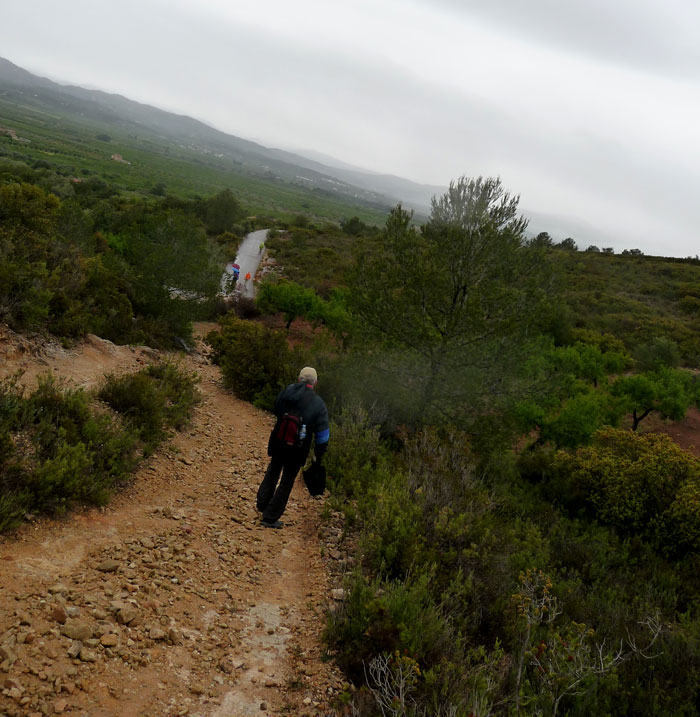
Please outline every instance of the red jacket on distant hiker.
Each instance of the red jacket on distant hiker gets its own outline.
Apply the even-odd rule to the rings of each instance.
[[[262,513],[262,526],[280,528],[284,525],[278,520],[284,512],[297,474],[307,459],[313,437],[315,461],[320,463],[327,449],[330,434],[327,409],[324,402],[315,392],[317,373],[313,367],[305,367],[300,372],[297,382],[289,385],[279,393],[275,401],[274,410],[277,419],[268,443],[268,454],[271,459],[265,475],[258,489],[256,505],[258,511]],[[287,426],[295,427],[297,423],[305,429],[305,436],[298,432],[291,441],[284,440]]]

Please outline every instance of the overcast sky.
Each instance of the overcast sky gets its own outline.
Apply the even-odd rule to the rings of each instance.
[[[370,170],[395,174],[423,183],[443,185],[461,175],[499,175],[509,191],[521,195],[521,208],[538,214],[536,228],[573,236],[582,247],[591,242],[665,255],[683,256],[700,254],[700,3],[696,0],[127,0],[20,1],[3,3],[0,27],[0,55],[31,71],[58,80],[119,93],[130,98],[201,119],[225,131],[270,146],[293,150],[311,149]]]

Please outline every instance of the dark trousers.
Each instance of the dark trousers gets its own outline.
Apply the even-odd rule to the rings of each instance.
[[[284,512],[297,475],[302,465],[298,456],[286,456],[277,454],[272,456],[265,475],[258,489],[256,506],[258,511],[263,513],[263,519],[267,522],[274,522],[280,518]]]

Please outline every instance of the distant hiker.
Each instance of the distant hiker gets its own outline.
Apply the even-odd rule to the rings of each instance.
[[[245,276],[245,281],[246,285],[247,283],[251,278],[251,276],[250,272],[247,272]]]
[[[262,526],[280,529],[284,524],[279,520],[285,509],[297,474],[307,460],[313,435],[315,461],[320,463],[328,447],[329,431],[328,413],[324,402],[315,392],[317,373],[314,368],[306,367],[300,371],[298,382],[289,385],[278,394],[274,404],[274,410],[277,420],[269,438],[268,451],[271,460],[257,494],[256,509],[262,513]]]
[[[259,253],[262,254],[264,247],[264,242],[261,242],[259,245]]]

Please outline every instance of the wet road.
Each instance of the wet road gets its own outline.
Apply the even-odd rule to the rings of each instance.
[[[262,257],[263,253],[260,249],[260,245],[265,243],[267,233],[267,229],[262,229],[250,233],[245,237],[240,247],[235,261],[240,267],[240,273],[235,290],[247,297],[254,297],[255,293],[254,278]],[[248,273],[251,277],[247,282],[245,278]],[[224,272],[224,277],[229,276]]]

